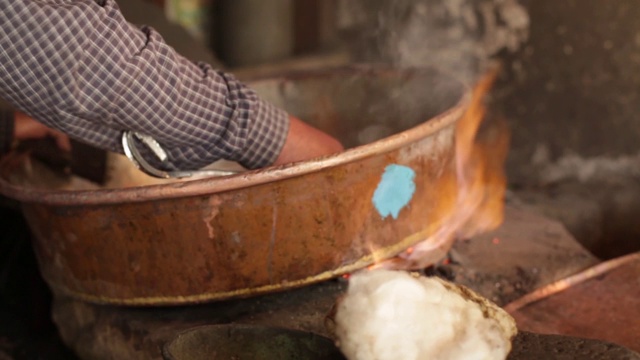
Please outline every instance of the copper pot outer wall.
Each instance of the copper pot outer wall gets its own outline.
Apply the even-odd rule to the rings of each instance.
[[[456,122],[463,114],[468,93],[462,90],[453,106],[431,119],[393,136],[328,157],[297,165],[240,175],[245,186],[224,186],[234,179],[198,180],[177,187],[173,184],[153,186],[123,191],[120,201],[112,201],[119,191],[106,192],[95,191],[95,196],[107,201],[95,201],[90,191],[70,200],[69,194],[46,194],[37,198],[32,192],[0,180],[0,188],[5,194],[21,200],[24,213],[35,236],[34,243],[41,271],[46,281],[55,292],[92,302],[128,305],[169,305],[197,303],[280,291],[321,281],[368,266],[378,259],[391,257],[427,237],[453,206],[457,192],[453,162]],[[397,215],[383,217],[372,201],[385,169],[392,164],[404,166],[414,171],[415,193]],[[163,197],[164,188],[190,189]],[[266,177],[269,181],[252,181],[251,176]]]

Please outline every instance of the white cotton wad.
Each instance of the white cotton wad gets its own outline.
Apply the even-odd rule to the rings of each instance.
[[[338,302],[335,317],[335,329],[339,347],[349,360],[501,360],[506,358],[511,349],[511,340],[517,331],[515,322],[505,311],[468,289],[437,278],[428,278],[400,271],[374,270],[355,274],[350,279],[347,294]]]

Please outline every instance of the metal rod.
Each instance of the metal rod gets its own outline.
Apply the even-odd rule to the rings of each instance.
[[[640,259],[640,253],[635,253],[601,263],[576,274],[550,284],[536,290],[506,305],[504,308],[507,312],[512,313],[529,305],[536,302],[565,290],[569,288],[610,271],[620,266],[628,263]]]

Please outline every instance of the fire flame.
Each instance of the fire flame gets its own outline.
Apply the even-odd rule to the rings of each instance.
[[[504,165],[508,148],[509,136],[504,123],[500,123],[479,135],[479,131],[486,114],[484,99],[494,82],[498,72],[497,67],[480,79],[473,90],[470,104],[464,115],[456,126],[455,160],[454,164],[458,191],[455,206],[446,219],[429,238],[413,246],[396,257],[375,264],[370,268],[403,269],[422,269],[443,259],[455,240],[461,238],[467,238],[496,228],[503,222],[506,181]]]

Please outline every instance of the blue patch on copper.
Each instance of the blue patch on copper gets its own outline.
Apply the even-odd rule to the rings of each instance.
[[[377,188],[374,193],[372,201],[382,218],[385,218],[390,215],[397,220],[399,213],[411,200],[416,189],[414,180],[415,176],[414,170],[405,166],[395,164],[391,164],[386,167],[381,180]]]

